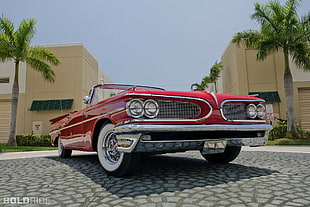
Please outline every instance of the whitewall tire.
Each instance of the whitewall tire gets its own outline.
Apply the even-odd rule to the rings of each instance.
[[[67,158],[71,157],[72,151],[72,150],[65,149],[62,143],[60,138],[58,138],[58,153],[59,157],[63,158]]]
[[[124,153],[118,151],[117,140],[113,130],[114,129],[114,125],[110,123],[103,125],[99,134],[97,145],[97,150],[98,156],[100,163],[105,171],[110,175],[119,176],[123,176],[131,173],[136,167],[139,161],[139,157],[138,154],[130,153]]]

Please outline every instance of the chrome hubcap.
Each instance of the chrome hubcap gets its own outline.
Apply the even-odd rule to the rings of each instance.
[[[107,136],[103,145],[104,152],[106,160],[111,164],[114,164],[118,162],[120,158],[120,153],[117,148],[117,141],[116,137],[113,132],[110,132]]]

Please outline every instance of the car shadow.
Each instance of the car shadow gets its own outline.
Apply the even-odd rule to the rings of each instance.
[[[161,155],[146,156],[141,159],[140,167],[133,175],[125,177],[115,177],[107,175],[102,168],[96,155],[83,155],[81,156],[74,156],[69,159],[63,159],[56,157],[52,157],[48,158],[67,165],[91,179],[94,182],[100,185],[111,193],[121,198],[126,197],[147,196],[153,194],[160,194],[166,192],[172,192],[181,191],[198,187],[214,186],[227,183],[239,181],[245,179],[269,175],[278,172],[273,170],[230,163],[231,164],[212,164],[202,159]]]

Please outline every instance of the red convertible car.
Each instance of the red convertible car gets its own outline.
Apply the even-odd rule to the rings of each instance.
[[[110,175],[123,176],[133,171],[138,165],[140,156],[147,153],[152,154],[174,152],[180,152],[190,150],[199,150],[206,161],[217,163],[227,163],[235,159],[238,155],[242,146],[257,146],[266,145],[268,138],[268,134],[272,127],[265,122],[265,113],[264,100],[253,96],[241,96],[215,93],[204,91],[191,91],[187,92],[173,91],[167,91],[160,88],[143,86],[108,84],[100,84],[92,88],[89,96],[84,97],[84,101],[87,107],[79,111],[70,113],[50,120],[52,127],[50,134],[53,145],[58,145],[59,157],[70,157],[72,150],[96,151],[100,162],[104,170]]]

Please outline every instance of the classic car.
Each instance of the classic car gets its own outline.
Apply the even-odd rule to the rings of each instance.
[[[264,100],[254,96],[245,96],[221,94],[205,91],[190,91],[186,92],[176,91],[167,91],[161,88],[135,85],[109,84],[99,84],[92,88],[89,95],[83,98],[86,108],[50,120],[52,127],[50,132],[52,144],[58,146],[59,156],[63,158],[71,156],[72,150],[96,151],[100,162],[103,168],[109,175],[122,176],[133,172],[138,166],[141,155],[180,152],[191,150],[199,150],[202,155],[208,162],[217,163],[227,163],[234,160],[238,155],[242,146],[257,146],[266,145],[268,138],[268,134],[272,127],[265,122],[265,113]]]

